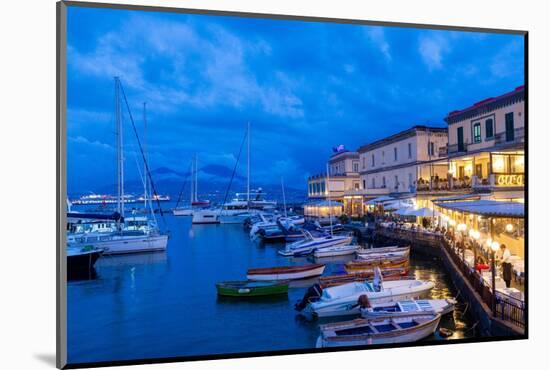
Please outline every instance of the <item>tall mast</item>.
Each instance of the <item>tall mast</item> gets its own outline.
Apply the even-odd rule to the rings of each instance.
[[[327,176],[327,194],[329,205],[329,217],[330,225],[331,237],[333,234],[332,213],[331,199],[330,192],[330,178],[329,167],[328,162],[326,166]]]
[[[247,125],[247,209],[249,209],[250,205],[250,122],[248,122]]]
[[[283,198],[284,214],[286,218],[287,216],[286,198],[285,195],[284,180],[282,176],[281,178],[282,192]]]
[[[117,190],[117,210],[121,217],[124,217],[124,186],[123,143],[122,117],[120,97],[120,81],[118,77],[115,77],[115,111],[116,125],[117,147]]]
[[[144,186],[144,209],[148,208],[147,207],[148,191],[148,184],[147,165],[146,163],[148,159],[147,144],[147,129],[146,108],[146,102],[144,102],[143,105],[143,111],[144,133]]]
[[[195,154],[195,176],[194,183],[195,181],[194,188],[194,201],[197,201],[198,203],[198,154]]]
[[[195,156],[194,154],[192,158],[191,169],[191,173],[190,180],[191,178],[190,195],[190,204],[192,207],[192,204],[194,200],[194,195],[195,177],[194,167],[195,165]]]

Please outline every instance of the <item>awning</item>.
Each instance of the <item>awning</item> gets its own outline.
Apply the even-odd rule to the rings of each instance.
[[[422,217],[438,217],[440,214],[440,212],[439,212],[430,208],[424,207],[419,209],[418,209],[411,212],[409,215],[413,216]]]
[[[469,194],[456,195],[445,197],[438,198],[431,200],[434,202],[448,202],[452,201],[469,200],[480,200],[482,196],[478,193],[471,193]]]
[[[381,196],[368,201],[367,204],[370,205],[375,205],[377,204],[395,200],[395,198],[388,196]]]
[[[478,200],[476,201],[438,203],[437,206],[441,208],[467,213],[470,213],[488,217],[499,217],[524,218],[525,206],[523,203],[488,200]]]

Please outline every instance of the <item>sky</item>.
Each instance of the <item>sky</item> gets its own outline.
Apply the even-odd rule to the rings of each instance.
[[[444,118],[448,112],[466,107],[480,100],[507,92],[524,83],[524,42],[522,36],[499,34],[312,22],[69,7],[67,33],[68,151],[68,192],[86,192],[115,181],[114,77],[119,75],[138,129],[143,130],[142,105],[147,102],[147,145],[151,169],[164,167],[186,172],[193,154],[198,153],[200,165],[215,164],[233,168],[248,122],[251,126],[251,183],[280,183],[281,176],[289,186],[306,189],[307,177],[324,171],[333,147],[343,144],[350,150],[418,124],[445,126]],[[137,177],[140,159],[127,114],[124,118],[125,164],[127,178]],[[238,171],[246,174],[246,161],[240,160]]]

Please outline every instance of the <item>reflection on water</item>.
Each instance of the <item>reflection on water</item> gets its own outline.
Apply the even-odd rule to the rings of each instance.
[[[352,260],[351,256],[316,259],[283,257],[276,253],[283,245],[253,243],[240,225],[190,225],[190,218],[166,216],[166,220],[171,232],[167,252],[121,256],[104,256],[96,263],[97,279],[68,283],[68,350],[69,362],[82,362],[277,350],[313,348],[318,334],[318,321],[307,320],[293,310],[293,306],[316,280],[311,279],[291,282],[288,295],[244,299],[216,296],[215,282],[246,279],[247,268],[306,264],[304,263],[327,263],[325,274],[342,273],[345,262]],[[432,280],[437,284],[430,295],[434,298],[451,298],[456,295],[441,263],[437,260],[411,254],[411,272],[419,279]],[[457,312],[442,319],[441,326],[454,330],[453,339],[473,335],[472,322],[467,315]],[[426,340],[441,340],[437,334]]]

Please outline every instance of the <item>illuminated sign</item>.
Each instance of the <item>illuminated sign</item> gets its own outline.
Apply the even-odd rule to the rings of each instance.
[[[497,175],[496,178],[496,185],[499,186],[524,186],[524,175],[522,174],[508,174],[504,175]]]

